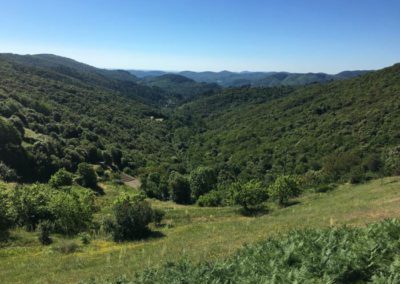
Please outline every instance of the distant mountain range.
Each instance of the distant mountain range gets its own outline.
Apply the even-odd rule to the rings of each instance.
[[[352,78],[372,71],[369,70],[344,71],[334,75],[323,73],[300,73],[278,72],[232,72],[228,71],[214,72],[209,71],[201,72],[186,71],[178,72],[152,71],[134,70],[127,70],[132,74],[139,78],[146,78],[157,77],[168,74],[174,74],[184,76],[198,82],[215,83],[225,87],[236,87],[245,85],[258,86],[265,86],[269,87],[281,85],[301,85],[313,83],[340,80]]]

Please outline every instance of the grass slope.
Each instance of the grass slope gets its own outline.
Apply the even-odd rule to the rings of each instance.
[[[50,247],[43,247],[38,244],[35,234],[18,231],[12,233],[14,241],[12,246],[5,246],[0,252],[0,279],[5,283],[73,283],[91,278],[112,279],[124,275],[128,278],[133,278],[135,273],[147,268],[186,257],[194,262],[225,258],[233,253],[245,243],[255,243],[280,233],[284,234],[290,230],[302,228],[324,228],[343,225],[360,226],[385,218],[399,216],[400,193],[398,189],[400,185],[400,177],[391,177],[361,185],[344,185],[331,192],[305,195],[295,200],[292,206],[282,209],[277,208],[269,203],[270,213],[257,217],[245,217],[240,214],[240,209],[236,207],[214,208],[201,208],[193,206],[183,206],[167,202],[151,201],[153,206],[166,210],[165,227],[156,229],[158,233],[148,240],[128,243],[115,243],[99,237],[86,246],[81,246],[77,252],[70,254],[62,254],[52,249],[67,241],[55,236],[55,243]],[[106,194],[98,199],[101,210],[98,217],[109,213],[112,201],[121,191],[132,190],[125,187],[116,187],[110,184],[104,186]]]

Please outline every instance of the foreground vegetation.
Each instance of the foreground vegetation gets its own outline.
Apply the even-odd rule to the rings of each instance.
[[[320,230],[312,229],[299,230],[290,232],[287,237],[278,236],[240,250],[226,260],[193,264],[188,261],[182,261],[169,264],[160,268],[149,269],[134,281],[122,281],[126,283],[268,283],[358,283],[364,282],[383,283],[400,283],[400,240],[400,219],[393,219],[370,225],[362,229],[349,227]],[[122,283],[119,279],[117,283]]]
[[[224,259],[233,253],[245,243],[256,243],[281,234],[285,235],[293,229],[340,227],[344,225],[360,226],[386,218],[399,216],[398,208],[400,180],[396,177],[376,180],[362,185],[346,185],[325,193],[309,193],[292,201],[291,206],[283,208],[270,203],[266,204],[270,211],[262,213],[257,217],[243,216],[240,207],[230,207],[214,208],[178,205],[173,203],[150,200],[151,206],[166,211],[162,227],[150,226],[155,233],[145,240],[130,242],[115,243],[100,231],[90,232],[91,243],[84,245],[79,237],[66,238],[61,235],[53,235],[53,244],[44,248],[37,239],[36,233],[26,232],[19,229],[11,231],[11,241],[4,243],[0,253],[1,278],[4,282],[63,283],[71,283],[97,277],[96,281],[105,280],[114,280],[123,275],[130,279],[134,279],[136,273],[156,265],[161,265],[184,257],[194,263]],[[105,194],[95,199],[101,210],[95,214],[95,220],[112,213],[112,204],[121,194],[133,190],[127,188],[110,184],[100,184],[104,189]],[[101,270],[101,276],[97,275]]]

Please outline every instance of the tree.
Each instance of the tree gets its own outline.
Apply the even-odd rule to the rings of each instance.
[[[11,212],[10,213],[9,203],[7,199],[7,195],[4,193],[5,189],[5,188],[0,187],[0,240],[6,238],[8,234],[8,230],[13,226],[14,222]]]
[[[51,213],[55,232],[70,235],[78,233],[87,229],[92,220],[94,208],[94,195],[91,190],[80,187],[73,187],[66,191],[54,191],[47,205]]]
[[[111,154],[113,162],[117,165],[119,166],[121,164],[122,154],[121,150],[117,148],[112,148],[111,150]]]
[[[48,186],[39,184],[38,183],[30,186],[26,185],[22,186],[17,186],[11,191],[10,198],[11,203],[14,211],[15,209],[17,223],[22,226],[24,226],[30,231],[34,231],[36,227],[41,221],[46,220],[52,219],[51,213],[47,205],[51,197],[50,190]]]
[[[0,179],[4,180],[5,181],[13,181],[17,179],[17,177],[16,172],[1,161],[0,162]]]
[[[149,232],[148,224],[153,220],[153,211],[148,202],[144,200],[145,196],[139,195],[131,196],[126,194],[119,197],[114,204],[113,209],[114,220],[112,220],[111,229],[115,241],[130,240],[139,239],[145,237]]]
[[[217,182],[217,176],[215,170],[209,167],[198,167],[197,169],[191,172],[190,179],[189,178],[192,200],[194,203],[200,196],[205,194],[212,190],[215,185]]]
[[[231,185],[231,196],[234,202],[235,203],[243,206],[246,211],[249,209],[249,206],[254,206],[259,204],[267,200],[268,196],[266,188],[262,186],[261,182],[255,180],[251,180],[244,184],[237,182]]]
[[[220,205],[221,205],[223,198],[223,193],[219,191],[215,190],[213,190],[209,192],[203,195],[202,195],[197,199],[196,204],[201,207],[216,207]]]
[[[190,198],[191,194],[190,187],[189,183],[186,177],[182,175],[177,172],[172,172],[169,179],[170,192],[170,196],[173,201],[180,204],[189,204],[190,202]]]
[[[384,165],[385,163],[384,170],[386,175],[399,175],[400,173],[400,146],[395,146],[386,151],[385,155],[384,156]]]
[[[68,186],[72,185],[73,178],[72,174],[67,171],[63,168],[59,170],[50,178],[49,183],[52,187],[57,188],[59,188],[63,186]]]
[[[280,175],[275,181],[275,183],[269,186],[268,189],[268,193],[271,199],[276,200],[280,206],[287,204],[289,198],[295,197],[299,195],[301,191],[298,184],[299,184],[297,179],[293,177],[286,175]]]
[[[82,186],[92,188],[96,188],[97,186],[97,176],[92,166],[86,163],[80,163],[78,166],[77,174],[79,175],[79,179]]]

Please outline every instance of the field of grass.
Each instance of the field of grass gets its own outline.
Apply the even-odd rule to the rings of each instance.
[[[280,233],[284,234],[292,229],[309,227],[316,228],[347,225],[359,226],[385,218],[400,216],[400,177],[391,177],[359,185],[345,185],[326,193],[307,194],[294,200],[293,205],[281,209],[271,204],[267,204],[270,212],[256,217],[247,217],[242,215],[239,207],[205,208],[177,205],[173,203],[151,200],[153,207],[161,208],[166,211],[163,228],[152,228],[155,232],[153,237],[143,241],[120,243],[115,243],[100,234],[94,236],[94,240],[89,245],[83,245],[78,238],[68,240],[55,235],[53,245],[46,247],[41,246],[37,240],[35,233],[28,233],[22,230],[12,231],[13,241],[0,248],[0,278],[2,283],[74,283],[91,278],[113,279],[123,274],[129,278],[146,268],[185,257],[195,262],[227,257],[246,243],[254,243]],[[97,199],[100,210],[99,216],[109,213],[112,201],[121,191],[132,190],[126,186],[102,185],[105,194]],[[80,244],[76,251],[68,254],[60,252],[57,248],[68,246],[68,241]]]

